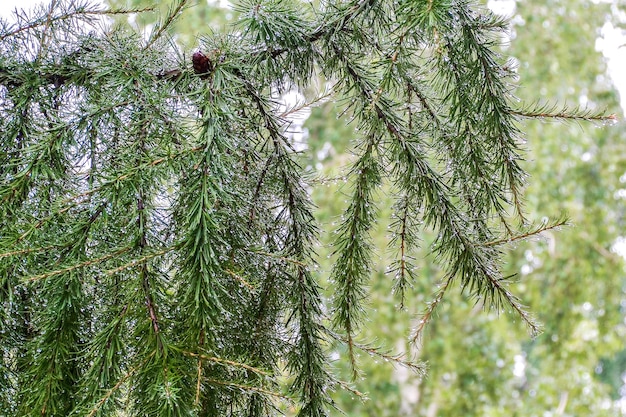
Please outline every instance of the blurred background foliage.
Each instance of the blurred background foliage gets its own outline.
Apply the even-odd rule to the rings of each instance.
[[[409,372],[362,352],[360,362],[363,377],[353,385],[369,399],[361,401],[348,391],[338,391],[334,397],[338,409],[351,417],[372,416],[626,416],[625,390],[626,362],[626,276],[617,243],[625,233],[626,131],[616,92],[608,75],[605,61],[594,45],[606,20],[622,26],[624,3],[577,0],[529,0],[517,3],[511,21],[510,38],[503,38],[503,54],[516,58],[520,85],[515,94],[524,103],[565,104],[616,113],[621,121],[610,127],[548,121],[522,121],[519,126],[526,134],[527,150],[525,167],[530,176],[525,196],[527,218],[534,223],[564,213],[571,219],[571,226],[536,240],[510,246],[507,271],[520,277],[514,289],[544,325],[544,333],[532,340],[523,326],[509,315],[485,311],[461,294],[450,294],[424,336],[416,354],[430,365],[427,377],[421,380]],[[409,333],[436,289],[441,273],[425,251],[412,254],[418,267],[415,281],[401,309],[399,298],[392,294],[393,276],[386,272],[396,253],[386,249],[390,211],[383,191],[380,196],[380,220],[372,238],[382,255],[372,273],[368,325],[361,330],[360,340],[395,352],[410,352]],[[325,282],[333,260],[331,252],[332,231],[346,205],[341,171],[349,157],[355,127],[336,117],[342,106],[329,101],[314,108],[303,129],[307,148],[302,161],[319,179],[320,186],[313,191],[319,221],[325,226],[320,238],[320,280],[331,296],[333,283]],[[237,16],[226,2],[195,1],[176,22],[174,37],[188,53],[201,46],[202,36],[230,29]],[[118,24],[131,24],[136,30],[148,30],[156,19],[156,13],[143,13]],[[347,380],[350,372],[340,359],[344,353],[341,346],[330,346],[339,374]],[[140,8],[154,5],[152,0],[108,0],[111,6]],[[427,247],[432,237],[424,232],[422,247]],[[157,8],[166,9],[170,3],[162,0]]]

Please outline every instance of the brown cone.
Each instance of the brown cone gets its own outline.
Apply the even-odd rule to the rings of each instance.
[[[193,54],[192,59],[193,66],[195,73],[200,74],[205,74],[209,72],[211,63],[209,59],[205,54],[200,51],[198,51]]]

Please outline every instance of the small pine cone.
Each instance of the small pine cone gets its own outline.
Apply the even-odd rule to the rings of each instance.
[[[212,64],[209,58],[203,53],[200,51],[198,51],[193,54],[192,59],[193,66],[195,74],[205,74],[209,72],[211,68]]]

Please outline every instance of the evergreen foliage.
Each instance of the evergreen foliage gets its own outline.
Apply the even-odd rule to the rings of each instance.
[[[369,234],[377,219],[379,194],[390,188],[395,202],[390,243],[397,253],[394,287],[404,305],[415,275],[412,258],[424,228],[437,235],[430,250],[445,272],[444,280],[411,335],[416,341],[450,286],[457,284],[476,302],[498,310],[512,310],[535,334],[540,329],[510,288],[510,277],[501,273],[502,246],[562,225],[562,219],[533,226],[524,220],[521,194],[525,181],[520,119],[552,117],[602,121],[612,116],[516,106],[512,94],[515,78],[510,63],[496,53],[505,22],[469,1],[411,1],[357,0],[322,3],[320,7],[288,0],[240,1],[235,8],[241,18],[229,34],[202,37],[202,50],[191,57],[175,45],[167,32],[187,2],[179,0],[145,39],[121,27],[101,28],[100,16],[125,15],[133,10],[102,10],[87,3],[57,1],[0,29],[0,301],[0,414],[41,415],[259,416],[274,415],[282,404],[293,404],[300,416],[328,416],[331,390],[350,386],[334,378],[326,348],[335,340],[346,344],[353,377],[358,374],[356,349],[382,356],[421,373],[425,367],[400,354],[391,355],[356,341],[363,323],[373,251]],[[335,298],[326,304],[315,276],[317,226],[309,192],[316,184],[299,164],[300,156],[286,134],[289,122],[276,111],[275,94],[294,88],[305,90],[319,75],[333,82],[333,96],[358,132],[347,177],[351,186],[348,207],[338,228],[332,282]]]

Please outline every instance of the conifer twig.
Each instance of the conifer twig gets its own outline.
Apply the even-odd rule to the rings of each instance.
[[[248,370],[260,375],[267,376],[271,376],[268,372],[252,366],[248,365],[244,363],[234,361],[226,359],[187,351],[183,351],[182,353],[188,356],[201,359],[207,361],[217,363],[222,365],[231,366],[236,368],[240,368]]]
[[[292,108],[287,110],[279,115],[277,116],[281,119],[296,113],[304,109],[314,106],[315,104],[322,103],[335,93],[331,90],[323,94],[316,97],[308,102],[304,102]]]
[[[616,122],[618,119],[616,115],[612,113],[608,114],[604,112],[591,109],[582,109],[578,106],[571,109],[565,106],[559,109],[556,103],[535,103],[522,109],[508,108],[509,114],[520,117],[531,119],[549,119],[600,122]]]
[[[366,353],[371,356],[375,356],[379,357],[385,361],[399,365],[412,371],[421,376],[424,376],[427,368],[426,364],[405,359],[405,354],[396,354],[394,355],[383,352],[378,348],[352,341],[352,346]],[[346,336],[340,335],[334,332],[330,332],[331,336],[336,340],[345,344],[348,345],[349,341]]]
[[[228,381],[218,380],[210,378],[206,378],[205,381],[211,384],[219,385],[236,388],[241,390],[248,391],[256,392],[287,400],[291,402],[293,401],[291,398],[283,394],[258,387],[249,385],[246,385]]]
[[[154,351],[145,358],[143,362],[136,366],[132,368],[111,388],[107,392],[96,404],[91,410],[88,415],[88,417],[93,417],[107,400],[136,372],[143,367],[156,352]]]
[[[157,25],[157,29],[150,37],[144,49],[148,49],[161,37],[180,15],[188,0],[178,0],[178,2],[175,6],[171,8],[165,19]]]
[[[453,276],[449,276],[444,279],[442,284],[440,284],[439,288],[434,297],[429,303],[424,313],[422,313],[418,324],[413,331],[411,338],[411,342],[415,344],[418,343],[423,333],[423,331],[432,318],[433,314],[439,305],[453,280]]]
[[[160,256],[177,249],[179,245],[174,245],[158,251],[147,254],[137,259],[131,261],[125,264],[119,266],[115,268],[104,271],[104,275],[113,275],[121,272],[126,269],[145,263],[146,261]]]
[[[0,259],[7,257],[9,257],[27,254],[34,253],[46,252],[58,248],[65,246],[63,245],[50,245],[45,247],[33,248],[23,249],[17,250],[10,252],[0,253]]]
[[[363,393],[350,386],[350,384],[344,381],[340,380],[334,378],[334,376],[327,372],[326,373],[329,379],[333,379],[334,383],[338,384],[343,389],[351,393],[357,397],[363,400],[367,400],[368,399],[366,393]]]
[[[226,273],[234,278],[244,286],[250,290],[254,290],[254,286],[248,282],[242,277],[240,275],[229,269],[224,269],[224,273],[225,271]]]
[[[511,243],[516,241],[525,240],[529,238],[540,234],[546,231],[556,229],[568,225],[568,221],[565,217],[554,221],[550,223],[545,222],[533,229],[526,232],[522,233],[506,238],[498,239],[483,243],[478,243],[478,245],[486,247],[503,245],[504,244]]]
[[[133,246],[127,246],[108,254],[102,256],[97,258],[90,259],[86,261],[60,269],[37,275],[28,277],[23,280],[26,282],[32,282],[37,281],[58,275],[70,272],[78,269],[101,263],[107,260],[118,256],[131,250]]]

